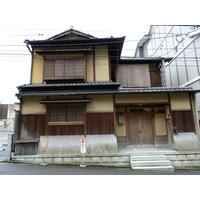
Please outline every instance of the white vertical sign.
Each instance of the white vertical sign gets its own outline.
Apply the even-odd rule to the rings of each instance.
[[[86,153],[86,139],[81,139],[80,142],[80,151],[82,154]]]

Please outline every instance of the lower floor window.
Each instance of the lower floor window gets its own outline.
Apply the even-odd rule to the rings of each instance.
[[[69,104],[65,105],[49,105],[49,122],[83,122],[84,120],[84,109],[83,105],[74,105]]]

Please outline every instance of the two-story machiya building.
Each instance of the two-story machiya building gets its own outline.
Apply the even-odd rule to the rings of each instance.
[[[193,132],[199,135],[198,123],[196,114],[195,101],[195,93],[199,91],[190,88],[184,87],[169,88],[165,87],[165,81],[163,71],[164,62],[171,59],[157,58],[128,58],[121,59],[120,57],[125,37],[113,38],[96,38],[90,35],[71,29],[45,40],[25,41],[25,42],[30,51],[32,56],[30,84],[18,86],[19,92],[17,96],[20,100],[21,108],[17,116],[17,127],[14,138],[15,146],[15,154],[37,154],[39,143],[43,141],[43,147],[45,147],[44,137],[55,138],[54,149],[59,148],[60,143],[56,142],[56,138],[77,138],[75,136],[90,138],[93,136],[93,144],[98,143],[98,135],[109,139],[108,136],[112,136],[112,144],[116,143],[115,147],[117,152],[117,145],[131,145],[139,147],[152,146],[173,146],[173,135],[177,130],[180,132]],[[109,153],[109,143],[105,144],[102,143],[99,148],[107,148]],[[64,145],[68,145],[67,141]]]

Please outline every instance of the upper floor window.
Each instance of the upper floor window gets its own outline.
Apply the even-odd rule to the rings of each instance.
[[[84,105],[82,104],[74,104],[76,105],[70,104],[64,104],[62,105],[49,105],[48,108],[48,125],[83,125],[84,121]]]
[[[45,59],[44,68],[44,81],[48,82],[49,81],[77,81],[85,81],[86,68],[85,63],[85,58],[81,57],[82,58],[77,58],[53,59]]]

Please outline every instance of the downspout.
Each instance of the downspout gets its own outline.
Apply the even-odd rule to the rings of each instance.
[[[28,43],[29,41],[30,40],[26,40],[23,42],[27,45],[26,46],[31,54],[31,68],[30,81],[30,85],[32,83],[32,79],[33,67],[33,59],[34,55],[33,54],[33,49],[32,51]]]
[[[193,92],[191,95],[190,93],[190,100],[191,108],[194,120],[195,132],[199,139],[200,141],[200,135],[199,122],[197,110],[196,103],[196,96]]]

